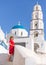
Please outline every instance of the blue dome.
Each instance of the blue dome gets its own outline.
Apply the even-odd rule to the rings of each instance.
[[[17,26],[12,27],[12,29],[18,29],[16,28],[25,29],[24,27],[20,25],[15,25]]]

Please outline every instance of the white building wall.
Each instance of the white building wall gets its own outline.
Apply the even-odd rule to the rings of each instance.
[[[31,29],[40,29],[44,29],[44,24],[42,20],[32,20],[31,23]],[[35,24],[37,23],[38,24],[37,28],[36,28]]]
[[[37,21],[39,22],[38,25],[38,29],[44,29],[44,24],[42,20]]]
[[[30,37],[27,42],[29,44],[26,44],[26,47],[31,50],[34,51],[34,41],[32,37]]]
[[[43,19],[43,16],[42,11],[33,11],[32,15],[32,19],[37,19],[38,16],[39,19]]]
[[[32,38],[15,38],[14,41],[16,43],[21,43],[21,44],[25,43],[25,47],[33,51],[34,51],[34,42]]]
[[[12,31],[11,29],[12,35],[13,33],[15,37],[27,37],[28,36],[28,32],[24,29],[13,29]],[[16,31],[16,35],[15,33]]]
[[[18,35],[19,37],[19,29],[12,29],[11,32],[13,35],[17,37]]]

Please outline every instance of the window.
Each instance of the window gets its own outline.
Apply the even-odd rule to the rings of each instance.
[[[38,33],[36,32],[35,31],[34,37],[38,37]]]
[[[15,34],[16,36],[16,31]]]
[[[38,23],[35,23],[35,29],[38,29]]]
[[[23,34],[23,32],[21,32],[21,37]]]
[[[38,34],[38,33],[36,33],[35,35],[37,38]]]
[[[34,25],[37,26],[37,23]]]
[[[37,19],[39,18],[38,13],[38,11],[35,16],[36,20]]]
[[[38,6],[37,5],[36,10],[38,10]]]

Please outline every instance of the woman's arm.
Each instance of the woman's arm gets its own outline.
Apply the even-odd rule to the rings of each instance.
[[[14,45],[10,43],[11,46],[14,46],[15,44]]]

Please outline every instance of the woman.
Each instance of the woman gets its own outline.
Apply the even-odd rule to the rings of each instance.
[[[14,44],[15,46],[14,42],[14,38],[15,37],[11,36],[9,42],[9,55],[8,60],[11,61],[11,58],[14,54]]]

